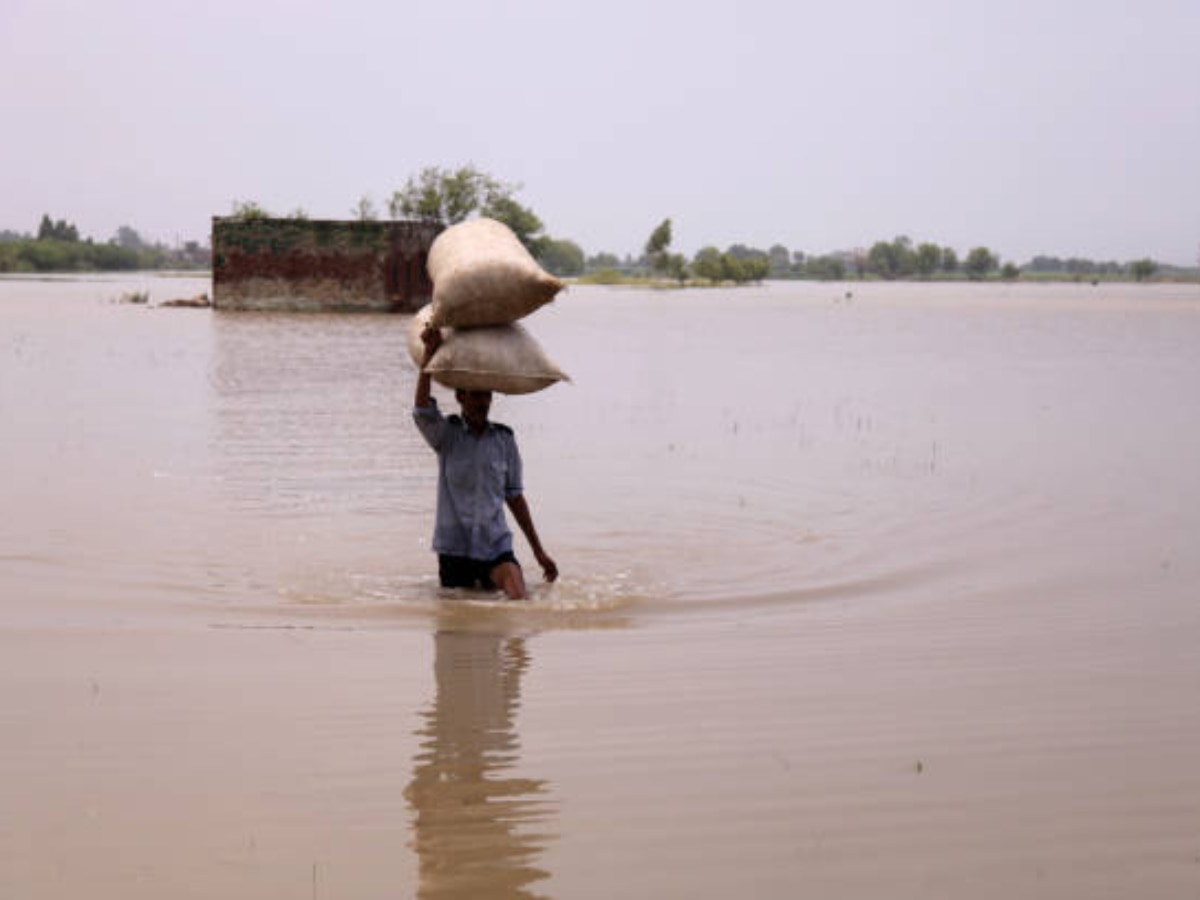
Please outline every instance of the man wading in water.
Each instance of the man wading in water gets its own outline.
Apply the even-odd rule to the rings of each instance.
[[[443,587],[499,589],[512,601],[527,597],[523,572],[512,550],[512,535],[503,512],[506,504],[533,551],[548,583],[559,576],[555,562],[543,549],[523,493],[521,459],[513,432],[506,426],[487,420],[493,392],[484,390],[457,390],[455,394],[463,415],[442,416],[431,393],[431,376],[424,370],[443,340],[439,328],[428,328],[421,334],[425,349],[415,391],[413,416],[416,426],[438,456],[439,471],[433,548],[439,555],[439,577]]]

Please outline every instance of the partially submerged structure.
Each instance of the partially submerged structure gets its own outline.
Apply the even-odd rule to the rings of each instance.
[[[212,222],[213,284],[213,307],[219,310],[413,312],[432,299],[432,284],[425,269],[428,250],[442,225],[410,221],[354,221],[277,218],[214,217]]]

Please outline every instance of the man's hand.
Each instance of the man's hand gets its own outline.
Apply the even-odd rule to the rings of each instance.
[[[543,570],[545,581],[552,583],[557,579],[559,573],[555,561],[543,551],[536,554],[537,561]]]
[[[546,582],[554,582],[559,574],[557,564],[544,550],[533,523],[531,512],[523,494],[518,494],[511,497],[506,498],[506,502],[516,521],[524,534],[535,557],[542,569]]]
[[[427,325],[421,334],[421,339],[425,347],[425,351],[422,366],[427,365],[443,342],[443,338],[440,329],[431,325]]]
[[[431,376],[426,369],[443,340],[439,329],[428,324],[421,333],[421,339],[425,348],[422,360],[419,365],[414,394],[414,406],[418,408],[428,408],[431,403]]]

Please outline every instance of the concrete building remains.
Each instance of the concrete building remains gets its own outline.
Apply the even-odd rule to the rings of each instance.
[[[408,221],[357,221],[216,217],[212,220],[213,306],[218,310],[413,312],[432,299],[432,286],[425,269],[428,250],[442,225]]]

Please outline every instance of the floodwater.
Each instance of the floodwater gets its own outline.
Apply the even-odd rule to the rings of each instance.
[[[525,323],[575,381],[535,395],[496,398],[492,416],[517,430],[533,517],[563,576],[521,605],[439,590],[430,549],[436,465],[408,418],[415,373],[403,346],[407,317],[230,314],[155,306],[210,289],[206,280],[138,277],[0,281],[0,896],[28,898],[721,897],[1197,897],[1200,878],[1200,286],[807,284],[670,292],[574,287]],[[150,290],[149,307],[114,302],[133,289]],[[531,583],[537,566],[518,537]]]

